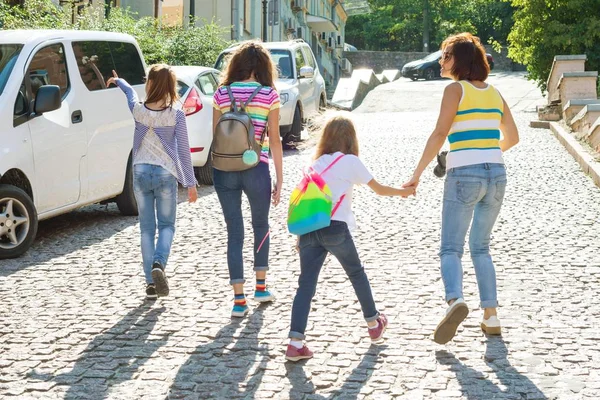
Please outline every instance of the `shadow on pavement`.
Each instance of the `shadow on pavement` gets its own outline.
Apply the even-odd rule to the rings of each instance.
[[[157,339],[148,339],[160,315],[165,311],[164,307],[152,308],[153,302],[146,302],[127,313],[115,326],[95,337],[77,360],[71,371],[57,375],[45,374],[39,374],[33,371],[28,374],[28,378],[46,381],[53,381],[60,385],[70,386],[63,399],[72,400],[86,398],[102,399],[110,397],[110,388],[132,379],[159,348],[166,344],[170,333],[164,335]]]
[[[263,304],[253,310],[251,315],[245,319],[236,319],[219,330],[212,342],[198,346],[188,360],[180,368],[169,391],[168,398],[172,399],[187,398],[207,399],[212,398],[254,398],[265,372],[269,357],[267,346],[259,343],[258,335],[263,324],[263,312],[267,306]],[[236,334],[240,326],[244,327]]]
[[[485,362],[491,368],[505,390],[492,382],[483,373],[465,365],[458,360],[454,354],[444,350],[436,352],[436,358],[441,365],[450,365],[460,384],[464,396],[470,400],[476,400],[492,398],[507,398],[544,400],[548,399],[530,379],[518,372],[510,363],[507,358],[508,350],[504,341],[501,337],[488,336],[486,343]]]
[[[292,386],[289,395],[289,399],[302,399],[307,395],[313,394],[309,399],[318,400],[331,400],[341,398],[348,400],[357,399],[362,388],[367,383],[371,376],[380,353],[387,346],[376,345],[372,344],[369,348],[368,352],[364,355],[361,361],[352,371],[343,383],[342,387],[327,395],[327,397],[316,394],[316,389],[313,383],[308,379],[304,370],[304,365],[307,361],[301,362],[286,362],[285,366],[287,371],[286,375]]]

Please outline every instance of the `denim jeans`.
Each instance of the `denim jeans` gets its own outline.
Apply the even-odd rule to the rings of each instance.
[[[330,226],[301,236],[299,242],[301,271],[298,283],[299,284],[293,304],[289,337],[303,340],[311,305],[311,301],[315,294],[319,274],[328,253],[333,254],[341,264],[351,282],[362,309],[363,315],[367,322],[374,321],[380,316],[376,308],[369,281],[359,257],[351,235],[345,222],[333,220]]]
[[[501,164],[490,164],[486,163],[466,166],[450,169],[445,180],[442,219],[441,246],[440,252],[442,277],[445,287],[446,301],[462,297],[463,273],[461,262],[467,230],[470,225],[469,247],[476,274],[482,308],[494,308],[498,306],[495,269],[489,250],[490,236],[502,204],[507,182],[505,165]]]
[[[177,203],[177,191],[178,187],[177,180],[173,175],[160,166],[148,164],[136,164],[134,168],[134,192],[138,207],[141,236],[141,247],[145,279],[148,284],[153,283],[151,274],[152,264],[157,261],[164,267],[167,263],[174,235]],[[158,239],[156,240],[157,225],[158,227]]]
[[[254,271],[268,271],[268,265],[270,238],[267,234],[269,230],[269,215],[271,200],[271,180],[268,164],[260,162],[256,167],[243,171],[229,172],[213,169],[214,186],[222,207],[228,234],[227,257],[230,279],[230,284],[244,283],[243,253],[244,229],[241,201],[242,192],[246,194],[250,205],[253,231],[254,235]]]

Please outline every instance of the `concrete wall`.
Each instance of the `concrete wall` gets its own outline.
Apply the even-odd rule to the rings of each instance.
[[[369,51],[359,51],[355,52],[344,52],[344,57],[349,59],[354,68],[372,68],[376,73],[380,73],[386,69],[401,69],[404,64],[424,57],[430,53],[423,52],[391,52]],[[525,70],[520,64],[515,63],[507,57],[507,49],[504,47],[500,53],[493,50],[491,46],[485,46],[487,52],[493,56],[495,65],[494,70],[503,70],[507,71],[518,70]]]
[[[355,69],[364,68],[368,68],[373,69],[375,73],[380,73],[384,70],[389,69],[402,69],[402,66],[407,63],[424,57],[429,53],[421,52],[391,52],[369,51],[359,51],[355,52],[344,52],[343,56],[348,59]]]
[[[154,2],[150,0],[145,1],[135,0],[120,0],[120,7],[125,9],[129,7],[132,11],[137,13],[137,17],[140,18],[148,16],[152,17],[154,14]]]

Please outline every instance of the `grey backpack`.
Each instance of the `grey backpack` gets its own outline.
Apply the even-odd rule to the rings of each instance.
[[[225,86],[231,101],[231,106],[230,111],[223,113],[217,122],[213,136],[213,141],[211,151],[213,166],[216,169],[223,171],[241,171],[249,169],[257,165],[260,161],[260,157],[263,143],[267,129],[266,126],[259,143],[255,137],[255,129],[251,118],[246,109],[247,106],[263,87],[261,85],[253,92],[245,103],[240,101],[240,108],[238,110],[234,96],[229,86]]]

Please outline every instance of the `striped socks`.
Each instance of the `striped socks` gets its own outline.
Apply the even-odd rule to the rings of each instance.
[[[265,279],[259,280],[261,279],[256,279],[256,291],[258,292],[262,292],[266,291],[266,281]]]
[[[244,293],[240,293],[242,294],[235,294],[234,297],[234,306],[246,307],[247,305],[246,299]]]

